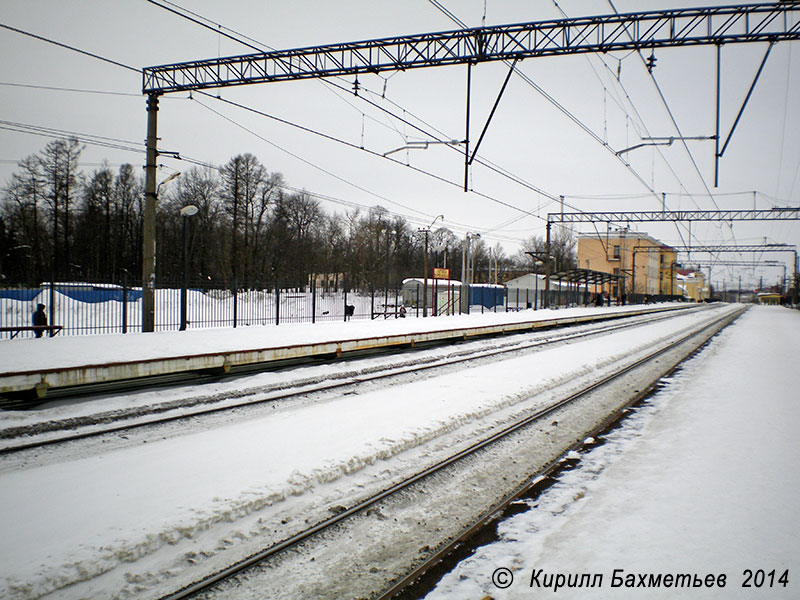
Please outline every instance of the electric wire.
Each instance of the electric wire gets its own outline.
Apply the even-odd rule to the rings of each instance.
[[[133,145],[136,143],[123,140],[116,140],[113,138],[105,138],[102,136],[95,136],[91,134],[84,134],[39,126],[28,125],[28,124],[0,121],[0,129],[20,132],[47,137],[72,137],[83,143],[121,150],[145,153],[145,148],[123,146],[117,143],[112,143],[112,141],[127,143]],[[140,72],[139,70],[119,62],[68,45],[2,24],[0,26],[25,35],[89,56],[133,71]],[[326,173],[360,189],[368,193],[375,195],[388,202],[394,203],[406,209],[415,212],[419,212],[427,217],[430,217],[426,213],[422,213],[386,198],[373,193],[363,188],[345,180],[326,170],[322,169]],[[181,15],[172,9],[152,0],[148,1],[205,27],[205,25],[196,19],[191,19],[185,15]],[[321,169],[321,168],[282,148],[273,144],[281,150],[290,154],[296,158],[316,168]],[[183,159],[188,162],[208,167],[209,165],[200,161],[196,161],[187,157]],[[226,36],[237,41],[241,41],[231,36]],[[277,119],[285,123],[290,124],[288,121]],[[249,46],[259,51],[261,50],[254,46]],[[209,107],[205,107],[213,112],[217,112]],[[260,138],[269,143],[273,143],[265,139]],[[313,132],[310,129],[304,128],[308,131]],[[224,115],[217,114],[227,119]],[[275,118],[270,115],[263,115]],[[317,132],[318,135],[325,135]],[[236,125],[242,126],[232,121]],[[255,132],[249,131],[255,135]]]
[[[556,200],[556,196],[541,189],[504,169],[503,169],[492,163],[478,159],[478,163],[519,184],[537,193],[544,195],[552,200]],[[415,129],[423,134],[433,138],[440,143],[446,141],[431,134],[420,127],[412,123],[406,119],[395,114],[376,103],[359,97],[364,101],[393,118]],[[348,89],[341,85],[329,80],[322,80],[329,85],[349,93]],[[437,131],[434,127],[414,115],[402,107],[393,102],[392,103],[405,112],[409,112],[415,118],[427,126]],[[162,5],[154,0],[146,0],[158,7]],[[180,13],[170,10],[175,14],[181,16]],[[374,92],[368,90],[371,94],[378,95]],[[234,31],[229,28],[225,28],[229,31]],[[233,32],[237,35],[242,35],[237,32]],[[404,164],[399,161],[394,161],[400,164]],[[173,3],[169,3],[175,6],[179,6]],[[250,47],[254,47],[249,44],[245,44]],[[262,46],[268,47],[265,43]],[[381,95],[385,100],[385,95]],[[445,134],[439,131],[441,135]],[[235,39],[230,35],[231,39]],[[196,20],[192,19],[193,23]],[[407,164],[404,166],[411,166]],[[447,139],[452,139],[448,137]]]
[[[427,213],[411,208],[365,188],[338,175],[284,148],[209,106],[195,99],[200,106],[274,147],[300,161],[344,183],[387,202],[397,205],[405,209],[430,217]],[[210,97],[262,116],[279,122],[345,145],[359,150],[357,145],[288,121],[232,101],[208,95]]]
[[[331,195],[299,188],[284,183],[280,185],[280,189],[295,193],[305,194],[316,199],[360,210],[370,211],[376,207],[349,200],[342,199]],[[404,219],[409,222],[420,225],[429,225],[430,217],[421,218],[418,216],[401,213],[381,207],[387,215]],[[178,160],[220,172],[222,167],[182,154]],[[447,223],[448,229],[455,231],[473,231],[477,228],[473,226],[448,220]],[[515,238],[495,234],[487,237],[501,241],[514,242],[520,242]]]
[[[511,175],[506,171],[485,163],[479,160],[479,164],[486,166],[497,173],[509,178],[518,183],[526,187],[551,199],[555,199],[555,196],[547,193],[533,185],[515,176]],[[198,19],[192,18],[186,16],[181,13],[166,6],[162,3],[154,0],[146,0],[154,5],[165,9],[174,14],[185,18],[206,28],[216,31],[217,30],[209,25],[202,23],[198,21],[200,18],[215,24],[218,28],[222,28],[223,26],[204,17],[202,17],[196,13],[190,13]],[[501,204],[536,217],[541,218],[533,213],[529,213],[523,209],[504,202],[482,193],[474,192],[479,196]],[[385,109],[375,103],[367,101],[369,103],[380,110],[385,112],[394,118],[402,121],[420,131],[420,132],[428,134],[418,127]],[[390,159],[392,161],[426,174],[430,175],[447,183],[454,184],[454,182],[429,173],[428,172],[404,163],[395,159]],[[298,125],[285,120],[281,120],[286,124],[299,127],[309,132],[318,134],[336,141],[343,141],[332,137]],[[259,51],[263,51],[264,50],[246,42],[244,42],[231,35],[226,34],[226,37],[239,42],[246,46]],[[328,80],[324,80],[324,82],[340,89],[346,89],[340,85]],[[185,11],[191,12],[172,2],[166,2],[170,5]],[[359,149],[366,151],[379,156],[376,152],[353,145]],[[229,28],[225,28],[225,29],[234,33],[238,36],[242,34],[240,34]],[[263,112],[263,116],[267,116],[270,118],[276,118]],[[256,43],[266,46],[266,44],[250,39]],[[255,110],[241,105],[240,108],[244,108],[248,110]],[[351,143],[347,142],[348,146]]]
[[[0,86],[4,86],[42,90],[58,91],[82,93],[92,94],[109,95],[129,97],[141,99],[142,95],[138,93],[116,92],[112,91],[96,90],[63,87],[16,83],[10,82],[0,82]]]
[[[414,166],[408,165],[391,157],[385,156],[367,148],[362,148],[358,145],[286,120],[236,102],[203,93],[209,97],[262,116],[302,130],[329,140],[389,161],[413,170],[447,184],[460,188],[462,183],[456,182]],[[346,180],[284,149],[212,108],[200,103],[204,107],[237,126],[279,149],[320,170],[360,190],[397,205],[405,209],[424,215],[429,219],[433,216],[423,212],[406,206]],[[537,215],[499,199],[477,191],[473,191],[476,195],[523,213],[527,216],[542,218]]]
[[[685,139],[680,140],[699,178],[709,197],[717,210],[721,210],[702,173]],[[657,80],[651,69],[648,70],[651,80],[669,116],[672,123],[680,138],[684,137],[675,117]],[[736,243],[736,237],[731,222],[726,222],[734,244]],[[636,51],[643,65],[647,66],[647,62],[640,49]],[[619,15],[619,13],[614,5],[613,0],[607,0],[614,13]],[[629,37],[633,39],[626,25],[624,28]],[[722,229],[722,224],[717,224],[718,229]],[[690,230],[690,242],[692,235]],[[715,258],[719,259],[719,255]]]
[[[9,121],[0,120],[0,129],[45,137],[65,139],[75,138],[80,142],[91,145],[126,151],[141,153],[145,153],[144,145],[131,141],[66,130]]]
[[[212,31],[223,35],[227,38],[243,45],[248,48],[259,52],[272,51],[276,49],[271,46],[201,15],[173,2],[166,0],[159,1],[153,0],[146,0],[146,1],[175,15],[183,18]],[[336,97],[350,106],[359,113],[382,126],[387,128],[387,125],[368,115],[366,115],[352,103],[348,100],[333,92]],[[329,82],[321,78],[320,82],[324,84]],[[222,34],[222,30],[230,32],[230,34]],[[180,11],[187,13],[190,17]],[[344,79],[338,76],[337,79]]]
[[[257,137],[271,144],[280,150],[293,156],[315,168],[320,168],[315,165],[296,155],[274,143],[267,140],[255,132],[232,119],[207,106],[200,103],[204,108]],[[220,167],[211,164],[207,162],[192,158],[181,154],[177,159],[202,167],[220,170]],[[423,212],[424,220],[417,216],[410,216],[406,214],[396,213],[389,213],[420,224],[427,224],[431,217]],[[448,226],[452,229],[460,229],[464,231],[473,231],[478,228],[471,225],[456,222],[449,219]],[[380,199],[400,206],[404,208],[409,208],[364,188],[356,187]],[[494,234],[490,238],[513,243],[518,243],[521,241],[516,238]],[[339,200],[338,203],[347,205],[349,204],[357,208],[369,209],[375,207],[371,207],[361,204],[347,201]],[[303,189],[303,192],[326,200],[332,198],[318,193],[313,193]],[[475,193],[494,201],[498,201],[488,196],[484,195],[479,192]],[[460,183],[445,181],[455,186],[460,186]],[[297,191],[297,189],[284,185],[283,187],[287,189]],[[206,94],[209,97],[219,100],[219,98]],[[346,184],[355,185],[350,182],[343,180]],[[537,216],[527,214],[522,216]]]
[[[596,134],[593,130],[524,73],[521,70],[518,66],[512,64],[508,61],[502,61],[513,70],[515,74],[552,104],[555,107],[593,139],[608,151],[628,169],[640,183],[647,188],[657,197],[656,193],[625,159],[616,153],[606,142],[603,138]],[[463,28],[467,28],[466,24],[454,15],[439,2],[435,0],[429,0],[436,8],[440,10],[457,24]],[[581,213],[579,209],[574,209]]]
[[[647,136],[651,136],[645,122],[627,90],[622,83],[620,77],[615,77],[617,83],[622,90],[642,128]],[[682,189],[686,190],[684,185],[679,176],[668,159],[659,147],[655,147],[662,160],[671,172]],[[587,56],[587,60],[604,89],[606,89],[605,84],[592,63],[591,58]],[[654,189],[654,184],[648,185],[645,182],[645,186],[650,192],[658,201],[658,197]],[[560,6],[556,0],[552,0],[554,4],[564,17],[568,18],[567,14]],[[675,222],[675,228],[682,240],[684,239],[680,229],[683,224]],[[633,123],[639,137],[643,137],[635,121],[631,119],[630,123]],[[609,72],[610,68],[602,56],[597,56]],[[626,124],[631,117],[628,112],[620,105],[626,116]],[[620,69],[622,60],[635,52],[631,51],[621,59],[619,65]],[[690,194],[689,196],[699,209],[699,205]],[[688,233],[691,238],[691,229],[688,227]],[[653,166],[653,177],[655,170],[655,166]],[[622,161],[630,167],[629,163]]]
[[[478,163],[496,172],[501,175],[506,177],[525,187],[550,199],[551,202],[545,205],[545,207],[556,200],[555,195],[548,193],[533,185],[523,180],[517,176],[502,168],[494,164],[489,161],[478,159]],[[430,134],[403,118],[398,116],[377,104],[372,102],[367,101],[373,106],[389,115],[393,118],[399,120],[425,134],[430,136]],[[521,211],[527,214],[544,220],[543,218],[536,214],[527,212],[520,208],[501,201],[488,195],[474,190],[470,190],[474,193],[479,196],[504,205],[513,209]],[[186,18],[191,21],[201,25],[206,28],[216,31],[214,27],[200,23],[197,19],[193,19],[186,17],[180,13],[165,6],[161,3],[151,0],[147,1],[157,6],[164,8],[177,15]],[[217,28],[223,28],[223,26],[217,23],[190,11],[172,2],[166,2],[166,3],[185,11],[199,18],[204,19],[217,26]],[[263,51],[262,49],[242,41],[231,35],[227,35],[225,36],[241,43],[246,46],[256,50]],[[449,183],[454,184],[454,182],[449,181],[407,164],[403,165],[413,169],[414,169]],[[326,83],[340,89],[344,89],[343,87],[328,80],[322,80]],[[523,79],[527,79],[530,85],[537,87],[535,83],[522,73]],[[247,38],[262,46],[269,46],[251,38]],[[234,33],[238,36],[241,36],[241,34],[227,27],[225,29]],[[359,149],[367,151],[376,155],[378,154],[359,146]],[[296,125],[282,119],[282,122],[295,126]],[[303,128],[313,133],[320,133],[307,128]],[[385,88],[383,93],[380,95],[385,100]],[[392,160],[398,164],[405,164],[400,161]],[[570,206],[574,210],[579,211],[578,207]],[[459,25],[466,27],[464,23],[460,21]],[[425,122],[414,115],[414,117],[424,123]],[[409,111],[403,108],[404,113]],[[393,102],[392,103],[399,107],[400,106]],[[329,139],[334,139],[329,136]],[[387,201],[392,202],[392,201],[387,199]],[[324,136],[326,134],[319,134]]]
[[[141,74],[141,70],[126,64],[98,55],[55,40],[26,31],[1,23],[0,27],[42,41],[49,43],[104,62]]]
[[[263,49],[235,37],[222,31],[222,26],[217,24],[217,28],[207,24],[198,19],[183,13],[164,4],[155,0],[145,0],[148,2],[165,10],[192,22],[200,26],[211,30],[218,34],[250,48],[258,52],[263,52]],[[179,6],[172,3],[168,3],[174,6]],[[177,7],[182,10],[186,10],[181,7]],[[193,13],[196,16],[200,16]]]

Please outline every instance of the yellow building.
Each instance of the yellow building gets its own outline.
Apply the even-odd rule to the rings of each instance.
[[[677,262],[677,251],[670,246],[662,245],[659,254],[659,259],[660,263],[659,268],[659,293],[663,295],[680,295],[676,283],[676,276],[679,266]]]
[[[622,229],[608,232],[604,235],[583,235],[578,238],[577,253],[579,267],[624,276],[624,294],[641,294],[652,295],[678,293],[674,281],[677,254],[676,250],[643,233]],[[606,289],[612,297],[618,297],[620,290],[614,285]]]
[[[781,298],[780,293],[768,292],[757,293],[757,301],[759,304],[774,305],[779,305]]]
[[[706,284],[705,277],[701,271],[697,270],[687,270],[681,269],[677,271],[676,282],[677,292],[689,299],[698,302],[703,301],[710,297],[710,290]]]

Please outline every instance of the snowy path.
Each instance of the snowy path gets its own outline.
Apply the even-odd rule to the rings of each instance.
[[[685,367],[608,441],[585,456],[579,468],[562,475],[560,482],[536,500],[534,509],[511,518],[499,525],[500,541],[479,549],[444,578],[427,600],[491,596],[500,600],[554,593],[552,588],[529,588],[534,570],[541,570],[538,581],[555,574],[603,574],[602,587],[558,590],[558,598],[747,598],[784,599],[800,597],[800,474],[796,463],[800,448],[800,401],[796,381],[800,340],[800,313],[780,308],[754,307]],[[613,569],[623,569],[625,574],[727,574],[727,587],[680,589],[611,588]],[[774,587],[742,588],[745,569],[776,571]],[[492,585],[492,573],[499,568],[510,568],[515,582],[505,590]],[[777,579],[789,569],[788,586],[778,585]]]

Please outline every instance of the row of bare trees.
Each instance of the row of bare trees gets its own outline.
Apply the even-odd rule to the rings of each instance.
[[[285,287],[304,287],[314,278],[325,285],[358,287],[396,285],[406,277],[423,276],[424,236],[402,217],[394,216],[381,207],[338,213],[327,213],[312,194],[286,186],[281,173],[271,172],[252,154],[241,154],[218,169],[192,167],[160,192],[157,212],[157,278],[176,281],[182,277],[184,242],[188,251],[188,274],[191,281],[203,280],[221,285],[278,282]],[[23,159],[3,189],[0,210],[0,285],[17,284],[38,285],[45,280],[91,280],[120,281],[124,273],[135,286],[141,273],[143,195],[142,180],[135,167],[126,163],[114,171],[107,164],[87,174],[78,168],[82,147],[77,140],[57,139],[47,144],[43,151]],[[499,245],[490,249],[482,239],[472,239],[471,252],[475,258],[476,281],[503,281],[516,273],[529,271],[533,260],[523,251],[544,249],[541,238],[530,238],[518,254],[509,258]],[[429,266],[450,266],[453,278],[461,278],[462,241],[444,226],[431,232],[429,239]],[[558,268],[574,264],[574,238],[563,233],[555,236],[552,251]],[[180,210],[189,204],[198,207],[195,216],[182,216]]]

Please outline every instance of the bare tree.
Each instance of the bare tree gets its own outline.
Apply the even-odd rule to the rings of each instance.
[[[247,153],[233,158],[221,169],[222,181],[221,189],[225,210],[230,219],[230,263],[231,277],[235,280],[240,277],[251,277],[248,249],[251,242],[250,237],[253,228],[251,222],[254,212],[254,206],[267,176],[267,171],[254,155]]]
[[[566,271],[577,267],[576,239],[572,231],[563,227],[556,227],[551,235],[550,254],[552,258],[551,273]],[[530,269],[533,259],[526,252],[533,252],[542,257],[546,256],[546,239],[541,236],[533,236],[522,242],[522,249],[514,257],[516,264],[525,269]]]
[[[80,145],[76,138],[54,140],[46,145],[41,158],[45,184],[45,201],[49,208],[49,216],[52,229],[53,259],[53,269],[58,275],[68,272],[71,264],[73,203],[79,186],[78,160],[84,146]]]

